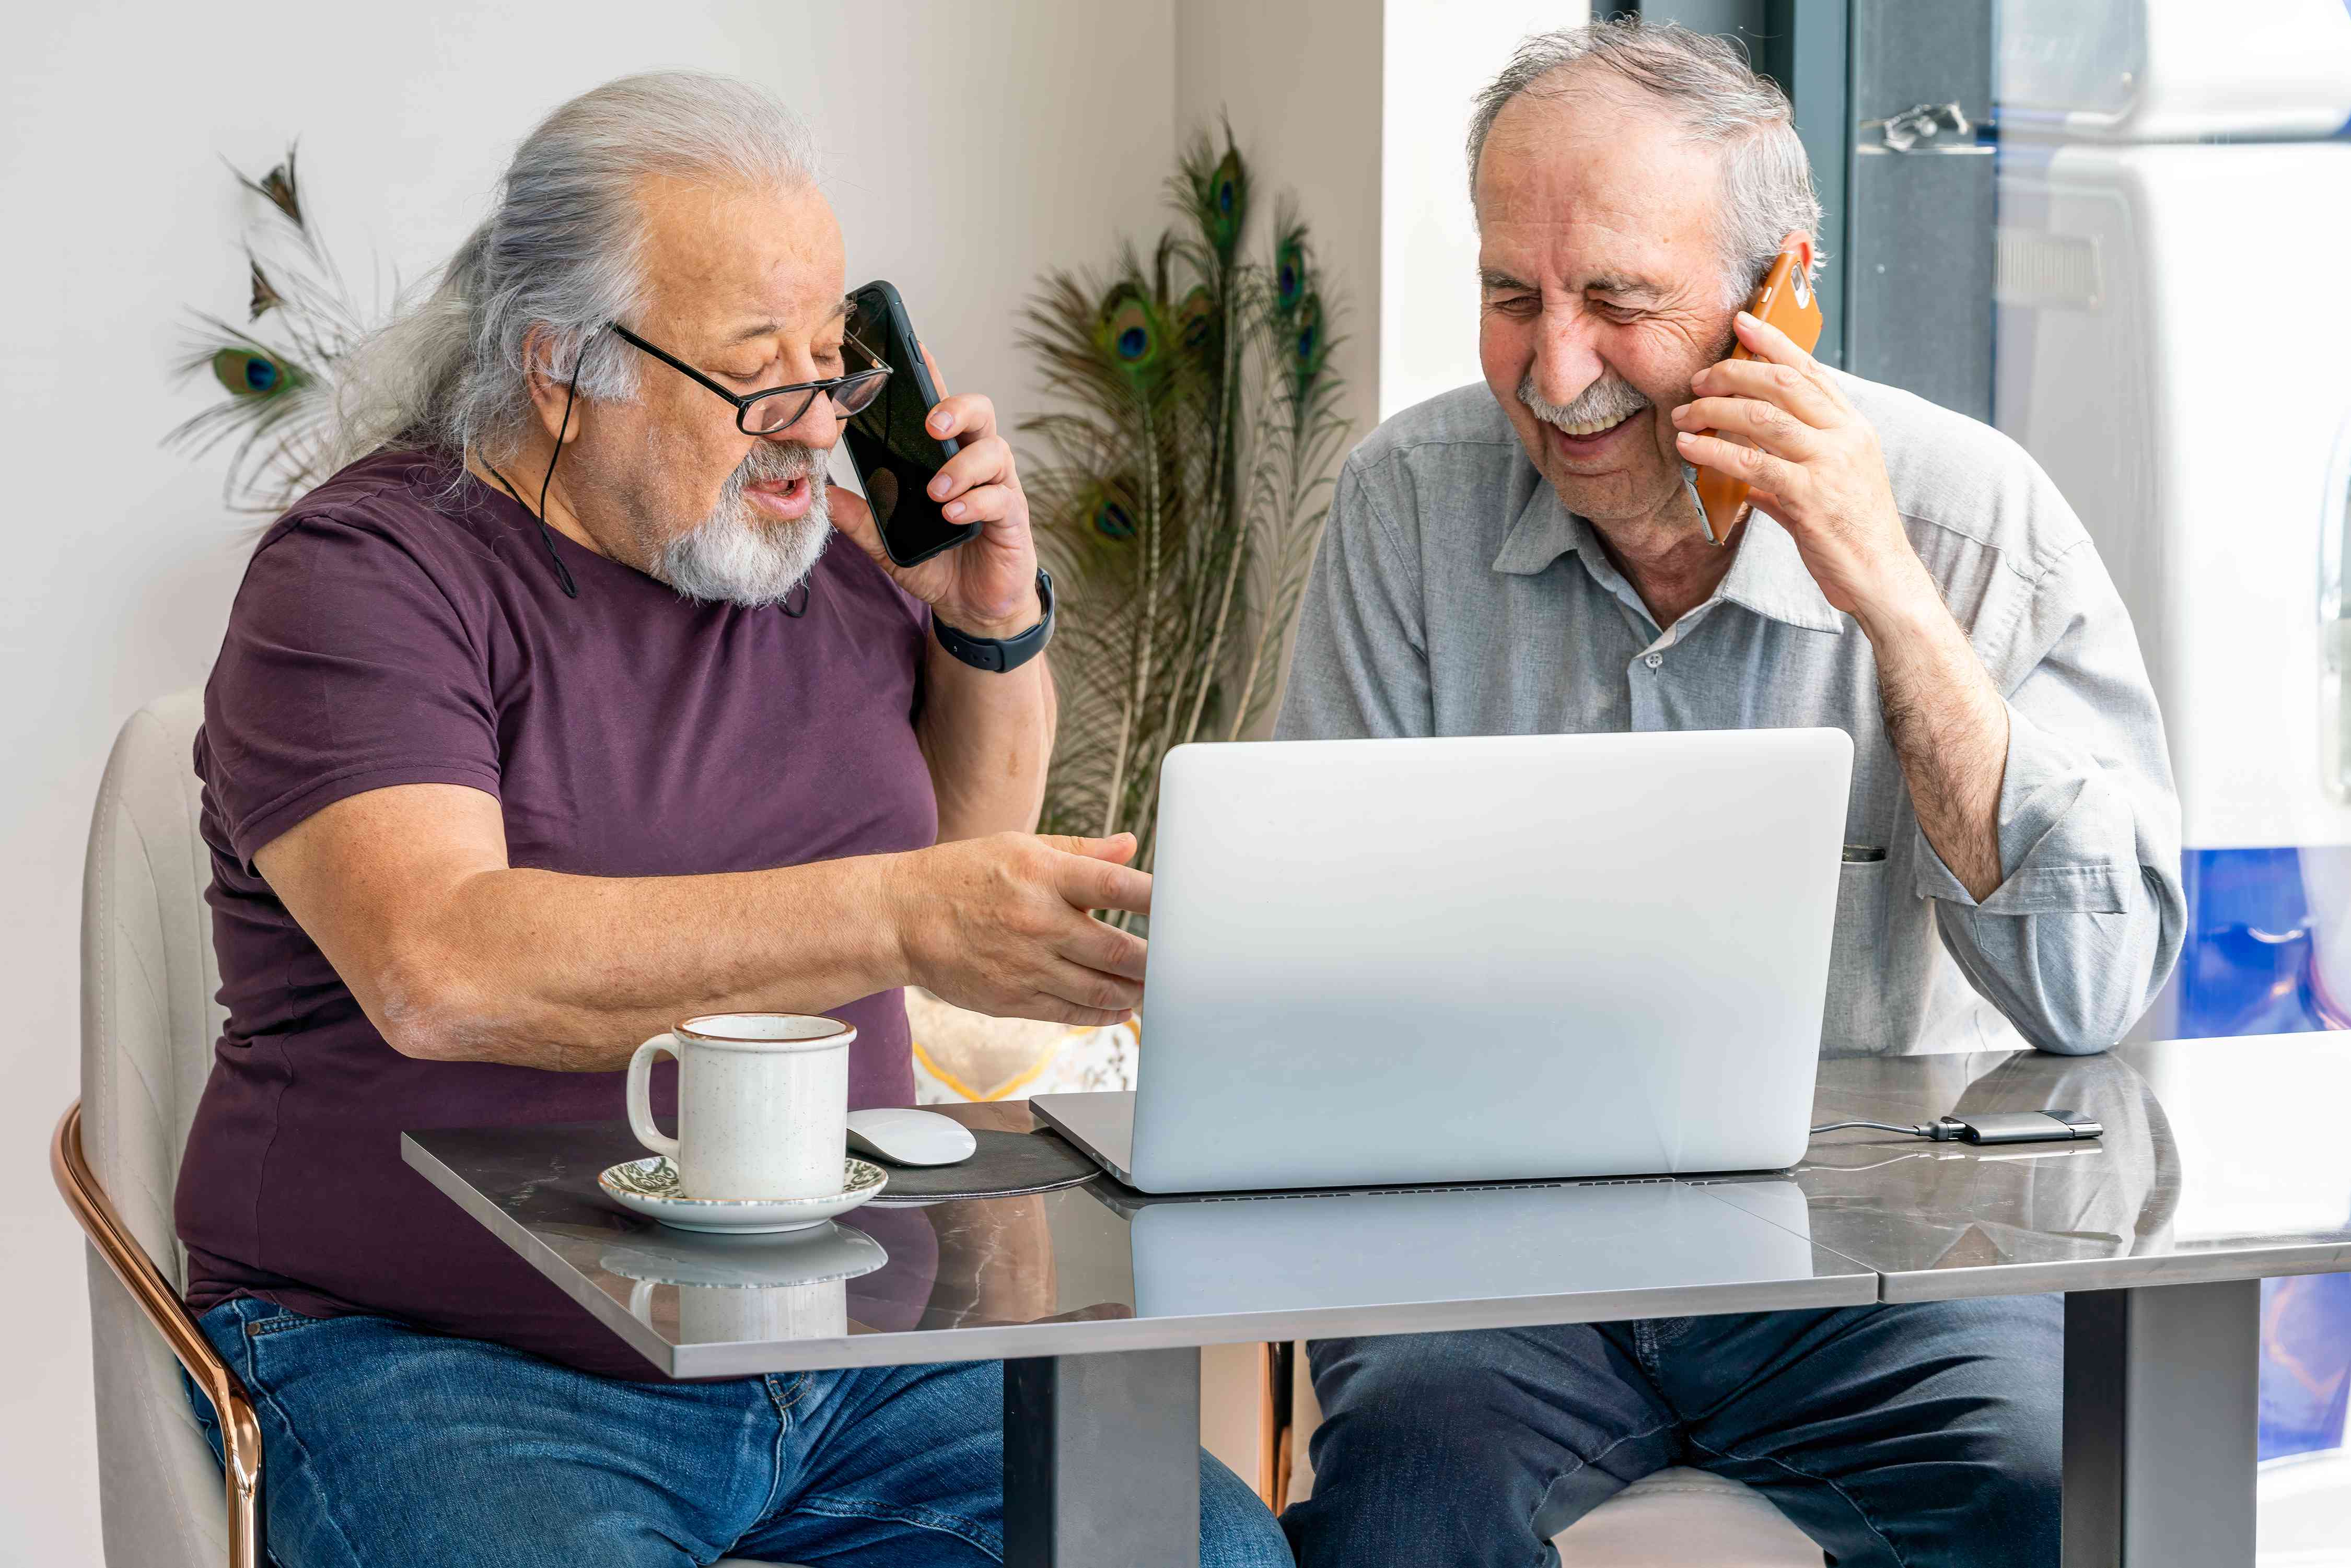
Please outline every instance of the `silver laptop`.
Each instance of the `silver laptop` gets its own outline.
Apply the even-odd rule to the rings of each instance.
[[[1805,1149],[1839,879],[1853,747],[1842,730],[1795,729],[1180,746],[1162,771],[1138,1089],[1130,1092],[1037,1096],[1033,1110],[1130,1186],[1158,1193],[1595,1176],[1775,1168],[1794,1164]]]

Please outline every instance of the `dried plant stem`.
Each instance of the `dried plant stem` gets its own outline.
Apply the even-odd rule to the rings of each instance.
[[[1137,645],[1130,695],[1124,708],[1113,771],[1105,800],[1102,837],[1111,837],[1117,830],[1120,805],[1151,673],[1160,586],[1161,501],[1155,423],[1146,404],[1142,427],[1146,492],[1144,529],[1146,534],[1145,604],[1136,630]]]

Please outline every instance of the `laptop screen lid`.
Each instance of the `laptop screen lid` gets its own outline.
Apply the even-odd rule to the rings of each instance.
[[[1134,1185],[1158,1193],[1783,1167],[1800,1158],[1806,1140],[1838,886],[1853,747],[1842,730],[1805,729],[1198,745],[1171,750],[1161,773],[1148,967],[1132,1151]]]

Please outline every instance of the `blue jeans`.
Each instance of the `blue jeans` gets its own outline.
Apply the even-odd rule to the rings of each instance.
[[[1301,1568],[1382,1568],[1435,1563],[1524,1568],[1557,1563],[1550,1538],[1636,1479],[1679,1463],[1734,1478],[1761,1491],[1842,1568],[2050,1568],[2059,1563],[2063,1315],[2059,1298],[2037,1297],[1332,1341],[1309,1347],[1323,1420],[1311,1443],[1315,1491],[1282,1516]]]
[[[1001,1367],[994,1362],[826,1371],[712,1383],[637,1383],[594,1377],[492,1343],[434,1335],[378,1316],[308,1319],[248,1298],[213,1308],[199,1325],[245,1384],[262,1429],[268,1548],[283,1568],[664,1568],[730,1556],[841,1568],[966,1568],[1001,1562]],[[1202,1568],[1288,1568],[1291,1559],[1270,1513],[1227,1468],[1201,1455]],[[190,1389],[216,1456],[220,1443],[210,1403]]]

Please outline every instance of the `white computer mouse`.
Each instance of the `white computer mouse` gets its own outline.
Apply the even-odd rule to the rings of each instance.
[[[871,1155],[904,1166],[933,1166],[953,1165],[971,1157],[977,1145],[972,1133],[950,1118],[933,1112],[905,1108],[875,1108],[852,1111],[847,1117],[847,1145],[852,1151]]]

